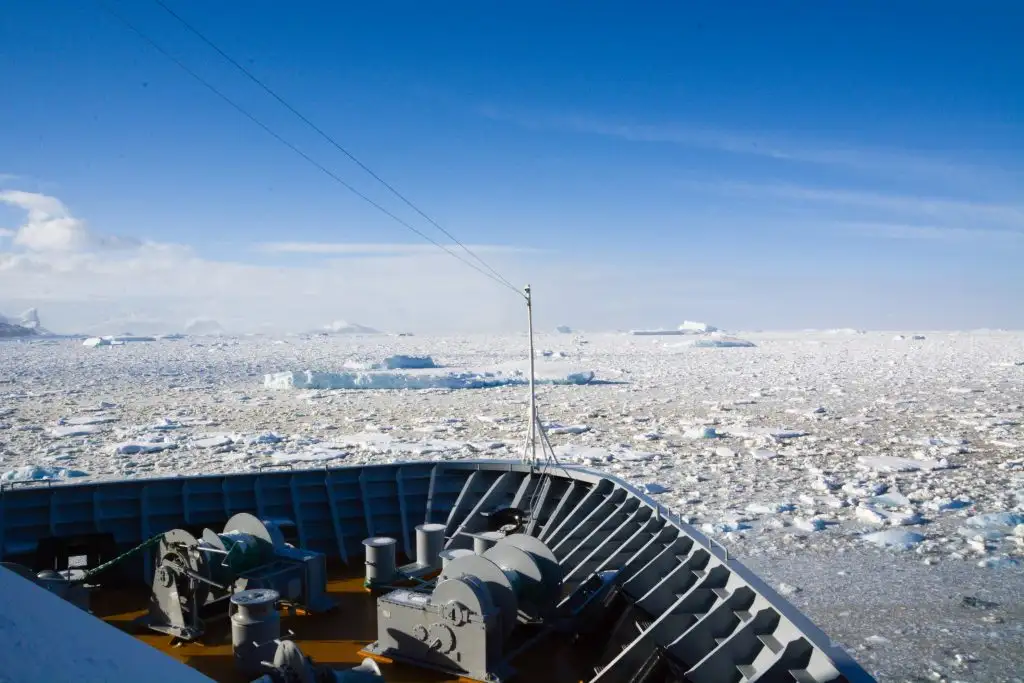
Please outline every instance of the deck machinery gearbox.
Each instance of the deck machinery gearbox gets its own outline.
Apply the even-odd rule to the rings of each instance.
[[[439,670],[469,679],[490,682],[504,680],[513,673],[508,661],[507,643],[517,622],[542,623],[553,614],[562,590],[562,572],[554,555],[539,539],[523,534],[513,534],[503,538],[481,554],[467,554],[452,560],[443,568],[432,590],[398,589],[377,598],[377,640],[364,650],[368,654]]]
[[[141,619],[148,628],[191,642],[204,633],[204,619],[208,617],[228,617],[228,600],[236,593],[248,589],[262,588],[275,590],[283,603],[314,613],[330,610],[336,604],[326,593],[326,559],[323,554],[286,544],[280,523],[260,519],[248,513],[239,513],[229,519],[222,533],[207,528],[199,539],[181,528],[166,532],[159,542],[148,614]]]

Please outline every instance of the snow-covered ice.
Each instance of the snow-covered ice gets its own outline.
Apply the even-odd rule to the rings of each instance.
[[[756,346],[731,352],[677,350],[663,340],[620,334],[588,334],[585,341],[559,332],[538,335],[537,348],[554,352],[537,358],[541,415],[560,462],[607,472],[656,494],[658,501],[724,543],[737,558],[762,573],[803,589],[790,598],[848,645],[882,634],[892,642],[871,644],[869,665],[883,681],[910,680],[946,649],[954,653],[994,631],[1002,644],[971,665],[972,680],[1005,680],[1012,667],[999,653],[1024,651],[1024,635],[1012,626],[1024,617],[1011,598],[1001,598],[1003,623],[952,620],[964,609],[950,606],[947,620],[934,625],[886,612],[888,631],[863,607],[866,591],[872,604],[929,605],[948,598],[934,586],[993,587],[1022,585],[1024,551],[1024,399],[1024,333],[929,333],[923,343],[893,343],[894,331],[883,333],[736,333]],[[228,337],[113,344],[95,351],[73,339],[0,345],[0,470],[5,481],[81,481],[243,471],[284,463],[296,469],[405,460],[521,457],[526,427],[526,341],[523,335],[446,338],[351,334],[338,325],[339,334],[306,334],[281,339]],[[389,358],[427,358],[440,367],[410,368],[385,369]],[[687,332],[689,339],[719,339],[719,332]],[[907,574],[892,574],[892,562],[900,562]]]

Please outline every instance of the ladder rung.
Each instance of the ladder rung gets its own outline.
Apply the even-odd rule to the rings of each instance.
[[[736,667],[738,672],[747,680],[753,679],[757,675],[757,670],[754,666],[747,664],[741,664]]]
[[[756,637],[774,654],[778,654],[783,648],[782,644],[775,636],[768,634],[763,634]]]

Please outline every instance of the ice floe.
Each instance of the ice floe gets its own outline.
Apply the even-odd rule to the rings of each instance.
[[[911,548],[925,540],[925,535],[916,532],[902,529],[890,529],[869,533],[862,536],[865,541],[874,545],[906,550]]]
[[[27,465],[4,472],[0,477],[0,482],[47,481],[63,480],[87,476],[87,472],[64,468],[47,467],[35,465]]]
[[[918,459],[890,456],[858,456],[857,461],[862,468],[883,472],[911,472],[919,470],[936,470],[951,467],[945,459],[936,460],[928,459]]]

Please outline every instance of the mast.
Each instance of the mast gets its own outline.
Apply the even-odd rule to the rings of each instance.
[[[537,466],[537,431],[538,415],[536,399],[535,372],[535,353],[531,286],[527,285],[524,289],[528,318],[530,372],[529,383],[529,417],[530,421],[527,434],[526,452],[523,459],[528,459],[532,467]]]

